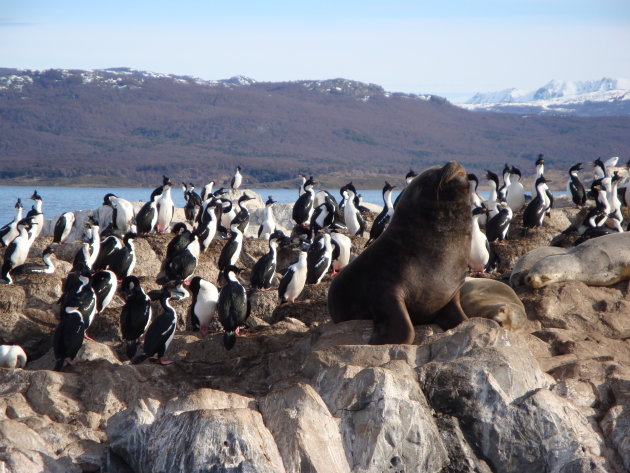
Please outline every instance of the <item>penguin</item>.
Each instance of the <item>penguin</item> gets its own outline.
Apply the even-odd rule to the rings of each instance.
[[[548,197],[546,192],[547,188],[547,183],[552,181],[545,180],[544,174],[536,180],[536,196],[528,204],[523,214],[523,234],[526,235],[528,229],[533,228],[538,226],[542,226],[548,205]]]
[[[485,209],[481,207],[473,209],[472,216],[472,223],[471,246],[468,263],[471,273],[484,274],[490,258],[490,249],[488,240],[486,236],[480,229],[478,221],[479,215],[485,214]]]
[[[242,180],[242,176],[240,171],[242,170],[241,166],[239,164],[236,169],[234,176],[232,177],[231,184],[231,188],[232,190],[236,190],[241,186]]]
[[[200,249],[202,252],[206,250],[216,235],[218,219],[215,210],[217,203],[214,199],[204,207],[203,214],[194,233],[198,236],[200,244]]]
[[[344,214],[344,218],[346,226],[350,235],[355,235],[362,236],[364,231],[365,223],[360,211],[355,206],[354,199],[356,195],[356,188],[350,183],[344,187],[343,194],[345,198]]]
[[[223,270],[223,275],[227,282],[221,289],[218,297],[217,306],[218,317],[219,321],[224,328],[223,341],[225,347],[228,351],[234,347],[240,326],[243,326],[250,313],[250,304],[245,290],[238,280],[236,275],[242,270],[232,265],[228,265]]]
[[[153,195],[150,201],[145,203],[138,212],[135,219],[138,233],[143,234],[148,234],[153,232],[157,223],[158,217],[158,201],[162,194],[158,192],[158,194]]]
[[[33,226],[30,232],[30,237],[32,241],[36,239],[40,234],[43,228],[44,222],[44,217],[42,208],[43,206],[43,200],[41,196],[37,193],[36,189],[30,197],[31,200],[35,201],[35,205],[33,210],[29,211],[26,217],[32,217],[33,221]]]
[[[240,229],[238,219],[235,219],[230,226],[231,236],[229,240],[225,244],[220,254],[218,262],[218,269],[223,273],[224,269],[229,266],[235,266],[239,259],[243,244],[243,234]]]
[[[113,209],[112,214],[112,228],[121,232],[126,232],[130,230],[133,217],[134,217],[134,212],[132,204],[127,200],[117,197],[115,194],[109,193],[104,196],[103,205],[111,207]]]
[[[512,166],[510,170],[510,184],[507,188],[506,201],[513,213],[519,212],[525,204],[525,195],[524,188],[521,182],[521,172],[519,169]]]
[[[396,207],[400,198],[404,192],[406,188],[411,182],[418,174],[414,171],[411,168],[410,171],[406,174],[405,179],[405,186],[397,197],[394,202],[394,208]]]
[[[282,277],[278,289],[279,299],[281,304],[287,302],[294,303],[296,298],[300,295],[304,288],[307,276],[307,256],[308,246],[303,242],[300,246],[300,251],[298,261],[290,266],[286,271]]]
[[[124,246],[112,252],[108,258],[106,264],[106,268],[114,272],[118,279],[122,280],[133,272],[136,262],[136,258],[134,241],[138,234],[132,232],[128,232],[123,239]]]
[[[61,319],[54,332],[53,339],[53,348],[55,359],[54,371],[62,371],[66,361],[73,366],[73,361],[83,344],[85,333],[85,324],[81,312],[77,307],[67,306],[62,310]]]
[[[507,202],[500,202],[500,209],[499,213],[489,220],[486,225],[486,236],[488,241],[491,242],[498,240],[502,241],[506,239],[507,234],[513,215],[513,211]]]
[[[9,245],[5,251],[1,273],[2,282],[6,284],[12,284],[13,280],[10,273],[13,269],[23,264],[26,260],[30,248],[33,241],[29,236],[29,231],[34,224],[30,218],[26,218],[17,223],[17,227],[19,234]]]
[[[586,202],[586,194],[585,189],[578,176],[578,172],[583,169],[580,162],[569,169],[569,178],[567,182],[567,194],[571,195],[573,202],[577,208],[584,206]]]
[[[327,273],[332,261],[332,254],[333,250],[331,242],[331,237],[329,233],[323,233],[318,235],[310,246],[307,252],[307,273],[306,284],[319,284],[326,273]]]
[[[131,360],[136,354],[137,348],[141,337],[148,327],[152,314],[151,301],[142,288],[139,279],[135,276],[129,276],[122,280],[120,291],[125,295],[125,303],[120,314],[120,324],[122,337],[125,343],[126,356]]]
[[[489,193],[489,197],[484,203],[487,209],[488,219],[492,218],[499,212],[498,205],[498,192],[497,192],[499,184],[498,177],[493,171],[487,170],[486,173],[486,178],[488,181],[490,189]]]
[[[15,268],[12,272],[14,274],[26,274],[30,273],[51,274],[55,272],[55,266],[51,258],[54,256],[54,248],[51,246],[49,246],[43,250],[42,255],[43,265],[38,263],[26,263],[22,265]]]
[[[190,289],[192,293],[192,302],[189,308],[190,317],[194,330],[199,330],[204,337],[208,332],[208,326],[216,311],[219,295],[218,289],[215,285],[198,276],[191,279],[190,285]]]
[[[18,345],[0,345],[0,368],[25,368],[27,361],[27,356],[22,347]]]
[[[177,313],[170,303],[171,295],[170,291],[164,290],[161,299],[161,303],[163,310],[159,315],[155,316],[146,330],[142,347],[141,353],[137,353],[132,359],[132,364],[139,364],[148,358],[153,362],[163,365],[168,365],[174,362],[162,359],[174,336],[177,322]]]
[[[323,230],[332,226],[335,220],[335,211],[333,205],[328,201],[326,201],[316,207],[311,217],[310,224],[310,228],[315,231]]]
[[[157,233],[165,233],[169,230],[174,212],[174,203],[171,194],[171,185],[165,185],[162,194],[157,202],[157,207],[158,213],[156,227]]]
[[[292,213],[292,219],[295,221],[296,225],[305,226],[309,223],[313,212],[314,204],[314,187],[315,183],[312,178],[309,178],[304,185],[305,192],[297,199],[293,206]]]
[[[92,289],[94,290],[96,298],[96,315],[104,311],[110,303],[116,293],[117,287],[117,283],[116,274],[109,270],[102,270],[92,274]]]
[[[195,234],[186,247],[180,250],[164,262],[161,270],[156,279],[157,284],[165,285],[174,282],[178,284],[185,283],[191,278],[197,266],[200,250],[199,238]]]
[[[331,243],[333,247],[332,258],[332,276],[335,275],[348,264],[350,260],[352,243],[350,238],[338,232],[331,232]]]
[[[64,243],[71,231],[75,220],[74,212],[66,212],[59,217],[56,222],[54,228],[54,232],[53,243]]]
[[[239,229],[243,235],[245,234],[249,225],[250,217],[250,213],[244,203],[250,200],[252,200],[255,198],[244,193],[238,200],[238,206],[239,210],[230,224],[231,225],[235,220],[238,221]]]
[[[18,198],[15,206],[15,216],[13,220],[7,224],[0,228],[0,247],[7,247],[19,233],[17,226],[18,222],[22,219],[23,212],[23,208],[20,197]]]
[[[370,236],[365,246],[366,247],[373,241],[380,236],[387,226],[393,216],[394,210],[391,198],[392,192],[395,187],[391,185],[386,181],[382,191],[382,195],[384,206],[382,210],[374,220],[370,232]]]
[[[272,233],[274,233],[276,229],[276,223],[273,211],[273,205],[277,202],[273,200],[272,196],[269,196],[265,204],[264,216],[261,224],[258,230],[258,238],[269,239]]]
[[[254,289],[261,289],[265,290],[269,289],[276,271],[277,261],[277,251],[280,241],[284,235],[280,232],[275,232],[270,235],[268,240],[269,252],[261,257],[253,266],[250,278],[250,286]]]

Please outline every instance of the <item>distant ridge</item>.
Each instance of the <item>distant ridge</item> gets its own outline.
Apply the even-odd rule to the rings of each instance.
[[[89,71],[57,69],[37,71],[0,68],[0,182],[10,184],[154,186],[164,174],[199,185],[210,179],[223,182],[231,176],[237,163],[243,166],[248,185],[293,184],[299,171],[315,175],[325,186],[356,180],[379,189],[387,176],[402,176],[411,168],[417,170],[456,159],[472,171],[501,168],[506,161],[522,169],[525,176],[539,153],[545,153],[547,168],[565,170],[576,162],[591,162],[599,156],[630,156],[630,117],[599,118],[541,117],[488,113],[471,113],[436,95],[388,92],[378,85],[343,79],[261,82],[243,76],[211,81],[187,76],[153,73],[123,67]]]
[[[568,81],[552,80],[543,86],[535,90],[527,92],[516,88],[505,89],[497,92],[477,93],[461,107],[471,110],[494,111],[510,113],[565,114],[584,116],[599,116],[626,115],[630,114],[630,80],[603,78],[598,80],[576,82]]]

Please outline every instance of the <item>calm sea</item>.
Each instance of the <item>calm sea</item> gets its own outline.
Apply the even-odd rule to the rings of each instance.
[[[43,211],[46,219],[70,211],[88,209],[95,209],[102,205],[104,195],[110,192],[129,201],[147,201],[154,188],[108,188],[88,187],[84,188],[66,187],[48,187],[40,186],[36,188],[43,199]],[[10,222],[14,216],[14,207],[17,197],[21,198],[24,209],[24,216],[34,203],[29,199],[35,188],[19,186],[0,186],[0,226]],[[298,194],[297,189],[255,189],[250,189],[260,194],[264,202],[270,194],[278,203],[290,203],[296,201]],[[382,191],[378,190],[359,190],[365,202],[382,205]],[[185,203],[181,188],[174,188],[172,194],[176,206],[183,207]],[[330,192],[340,201],[338,189]],[[396,191],[394,197],[398,196]]]

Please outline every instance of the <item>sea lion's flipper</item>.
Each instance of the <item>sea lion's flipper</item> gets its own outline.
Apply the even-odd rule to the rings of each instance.
[[[374,326],[374,332],[370,340],[369,344],[411,344],[415,336],[415,331],[406,307],[404,301],[393,298],[388,298],[380,301],[378,305],[375,309]]]
[[[458,289],[452,298],[438,313],[434,321],[436,323],[444,330],[448,330],[455,327],[468,319],[461,306],[460,301],[460,292]]]

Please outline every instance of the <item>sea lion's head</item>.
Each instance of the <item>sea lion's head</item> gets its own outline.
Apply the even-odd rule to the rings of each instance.
[[[457,202],[468,203],[468,198],[469,186],[467,174],[462,165],[454,161],[452,161],[441,167],[437,166],[430,168],[415,178],[405,190],[403,195],[400,200],[399,205],[409,205],[416,206],[423,202],[431,202],[431,201],[444,203],[453,202]]]
[[[553,283],[558,282],[575,279],[583,270],[579,260],[571,255],[562,255],[551,255],[543,258],[534,264],[525,278],[525,282],[531,289],[538,289]]]

